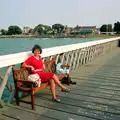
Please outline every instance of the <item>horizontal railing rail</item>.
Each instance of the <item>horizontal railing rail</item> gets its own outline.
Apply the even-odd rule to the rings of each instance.
[[[74,50],[88,47],[100,44],[112,41],[116,41],[116,40],[120,39],[120,37],[116,37],[118,38],[112,38],[108,39],[100,40],[89,42],[82,43],[69,45],[60,46],[56,47],[43,49],[43,52],[41,56],[43,57],[47,57],[58,54],[67,52],[72,51]],[[29,50],[28,52],[24,52],[12,54],[0,56],[0,68],[5,67],[12,65],[18,64],[24,62],[24,60],[28,58],[28,57],[32,55],[32,54]]]

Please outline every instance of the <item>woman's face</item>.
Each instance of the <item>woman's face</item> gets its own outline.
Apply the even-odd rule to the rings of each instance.
[[[39,49],[35,49],[34,52],[34,56],[39,56],[40,54],[40,50]]]

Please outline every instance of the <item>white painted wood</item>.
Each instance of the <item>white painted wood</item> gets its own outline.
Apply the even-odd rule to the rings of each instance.
[[[65,54],[66,53],[63,53],[61,61],[61,64],[64,64]]]
[[[56,58],[56,65],[58,63],[59,57],[59,53]]]
[[[73,66],[72,67],[73,59],[75,51],[71,51],[70,64],[71,69]]]
[[[79,66],[81,53],[81,49],[79,49],[78,54],[78,58],[76,68],[80,67]]]
[[[13,90],[12,89],[12,85],[11,84],[7,82],[7,85],[6,85],[9,91]],[[2,72],[0,68],[0,77],[3,82],[4,76]]]
[[[75,52],[75,56],[73,60],[73,69],[75,69],[77,61],[78,54],[79,50],[76,50]]]
[[[46,57],[58,54],[67,52],[82,48],[83,48],[95,45],[105,43],[112,41],[116,41],[120,39],[120,37],[115,37],[117,38],[104,39],[102,40],[92,41],[84,43],[75,44],[62,46],[55,47],[51,48],[43,49],[43,53],[41,55],[42,57]],[[24,62],[28,57],[32,55],[32,54],[29,50],[28,52],[24,52],[13,54],[6,55],[0,56],[0,68],[5,67],[12,65],[18,64]]]
[[[89,47],[87,47],[86,50],[87,50],[85,63],[87,63],[89,58]]]
[[[64,64],[69,64],[69,58],[70,52],[68,52],[66,58],[66,63]]]
[[[0,86],[0,99],[1,99],[4,89],[7,83],[8,77],[10,73],[12,70],[12,66],[8,67],[8,68],[5,75],[3,80]]]

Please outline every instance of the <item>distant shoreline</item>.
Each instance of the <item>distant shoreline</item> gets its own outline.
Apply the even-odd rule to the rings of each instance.
[[[43,35],[39,36],[31,35],[8,35],[0,36],[0,38],[93,38],[97,37],[100,38],[98,37],[102,38],[106,38],[115,37],[119,35],[107,35],[101,34],[97,35],[93,34],[88,34],[86,35],[69,35],[65,36],[61,35]]]
[[[38,36],[30,35],[3,35],[1,36],[0,37],[1,38],[33,38]]]

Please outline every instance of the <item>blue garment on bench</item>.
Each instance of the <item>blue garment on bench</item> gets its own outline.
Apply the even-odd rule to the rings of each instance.
[[[60,66],[63,64],[59,63],[56,65],[56,70],[57,74],[69,74],[69,69],[65,68],[67,67],[63,68]]]

